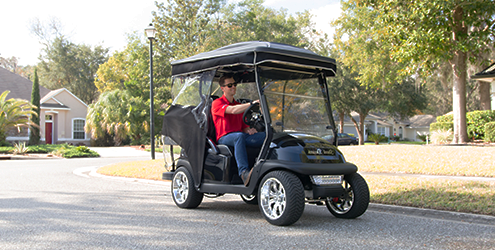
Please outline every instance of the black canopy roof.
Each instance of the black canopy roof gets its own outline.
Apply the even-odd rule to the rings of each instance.
[[[227,67],[241,65],[251,66],[263,64],[278,65],[282,67],[285,65],[292,68],[298,66],[317,71],[318,70],[325,72],[327,76],[334,76],[336,71],[336,64],[335,60],[327,57],[321,56],[309,50],[289,45],[279,43],[255,41],[243,42],[230,45],[211,51],[203,53],[187,58],[172,62],[172,75],[180,75],[209,70],[219,67]]]

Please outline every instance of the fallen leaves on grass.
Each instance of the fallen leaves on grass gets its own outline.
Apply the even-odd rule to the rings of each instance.
[[[151,160],[137,161],[118,163],[102,167],[97,170],[97,173],[105,175],[114,176],[134,178],[154,180],[162,180],[162,173],[165,171],[163,159],[154,159],[156,160]]]
[[[382,145],[376,146],[368,146],[338,147],[344,154],[347,161],[355,163],[361,172],[375,172],[406,173],[439,175],[475,176],[490,177],[495,177],[495,147],[452,146],[429,146],[407,145]]]
[[[408,206],[472,213],[495,215],[495,182],[461,181],[457,180],[435,179],[427,179],[412,177],[384,176],[370,175],[365,177],[370,189],[370,194],[371,202],[377,203]]]

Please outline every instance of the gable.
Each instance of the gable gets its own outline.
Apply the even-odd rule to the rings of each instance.
[[[14,98],[22,99],[30,101],[31,99],[31,94],[33,82],[29,80],[6,69],[0,67],[0,94],[7,90],[11,92],[7,95],[7,99]],[[40,97],[44,96],[50,92],[50,90],[40,85]]]
[[[54,90],[49,93],[41,99],[40,103],[43,104],[47,103],[64,105],[65,106],[69,107],[72,109],[87,109],[87,105],[81,100],[76,96],[74,95],[68,90],[64,88]]]

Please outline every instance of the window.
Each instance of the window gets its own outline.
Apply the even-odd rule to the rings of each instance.
[[[377,134],[387,135],[386,134],[386,128],[384,127],[377,127]]]
[[[73,122],[73,139],[85,139],[85,131],[84,133],[85,120],[83,119],[74,119]]]

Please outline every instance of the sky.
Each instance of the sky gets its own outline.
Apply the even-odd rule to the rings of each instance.
[[[152,21],[152,11],[156,11],[155,0],[118,0],[92,0],[80,1],[76,5],[74,1],[48,0],[16,0],[14,1],[3,1],[0,5],[0,56],[6,58],[14,56],[18,58],[18,62],[20,66],[34,65],[39,62],[38,57],[42,48],[36,36],[30,32],[31,23],[37,18],[42,22],[47,23],[53,18],[58,19],[62,25],[64,35],[68,36],[69,40],[76,44],[99,45],[109,48],[111,52],[120,51],[127,45],[126,34],[136,31],[142,32]],[[294,0],[265,0],[264,6],[276,9],[285,8],[291,15],[308,9],[314,16],[313,21],[318,29],[331,35],[333,31],[328,23],[340,15],[340,0],[312,0],[308,1]]]

